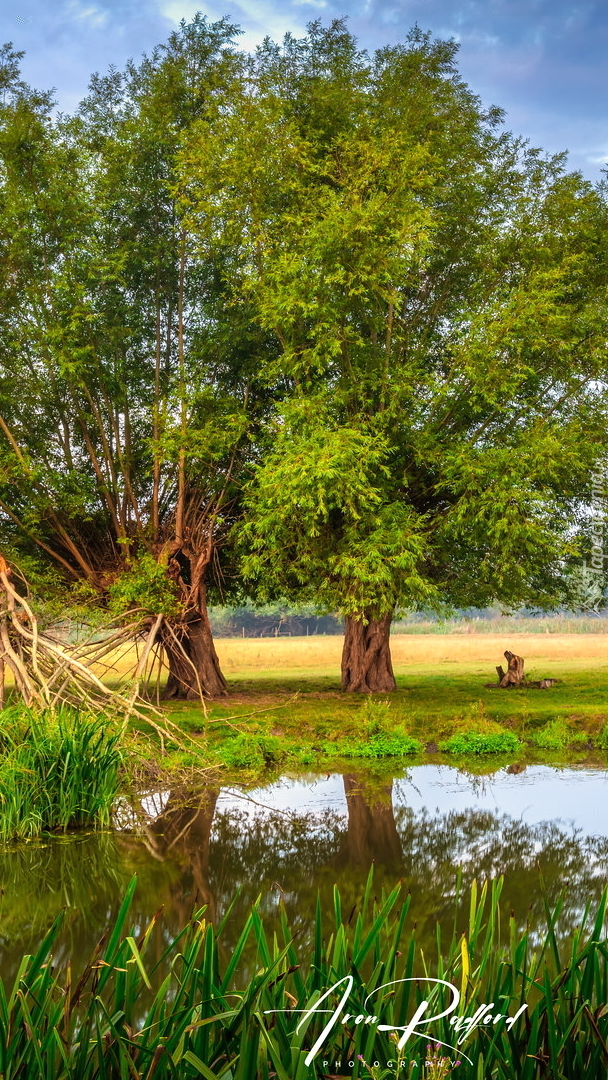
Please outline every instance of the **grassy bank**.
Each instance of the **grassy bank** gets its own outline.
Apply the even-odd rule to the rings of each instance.
[[[399,889],[375,899],[372,877],[353,911],[343,913],[339,889],[334,890],[334,916],[324,921],[318,909],[312,938],[293,937],[285,916],[280,934],[268,935],[262,913],[254,907],[233,950],[226,955],[222,942],[223,926],[207,924],[202,910],[158,958],[159,914],[147,928],[128,929],[133,880],[117,920],[76,982],[52,965],[52,955],[61,920],[56,921],[35,955],[24,957],[15,986],[3,986],[0,996],[0,1074],[5,1077],[37,1077],[55,1080],[176,1080],[305,1080],[343,1076],[381,1080],[444,1080],[453,1073],[463,1080],[578,1080],[605,1075],[608,1058],[608,951],[604,929],[605,897],[597,911],[581,913],[581,928],[568,943],[558,938],[559,910],[547,911],[545,932],[533,941],[500,910],[500,880],[460,901],[451,939],[422,954],[408,916],[408,900]],[[396,1044],[419,1009],[416,1031],[400,1049]],[[427,1023],[457,1001],[454,1011]]]
[[[391,643],[398,690],[389,695],[344,695],[338,688],[341,638],[225,639],[218,642],[219,657],[229,678],[230,698],[209,705],[207,717],[198,703],[170,703],[163,706],[172,720],[195,740],[190,752],[175,758],[193,764],[197,753],[206,764],[222,762],[231,769],[258,773],[266,767],[328,767],[345,759],[401,758],[413,761],[459,756],[510,755],[510,760],[584,760],[590,753],[604,755],[608,749],[608,653],[605,636],[576,634],[502,638],[466,636],[394,636]],[[524,656],[529,679],[549,677],[561,680],[547,691],[530,688],[503,690],[489,687],[506,646]]]
[[[394,635],[392,649],[398,689],[390,695],[344,695],[339,690],[341,637],[246,639],[219,639],[220,660],[229,680],[230,697],[202,708],[199,702],[165,703],[162,707],[184,740],[166,739],[167,753],[161,753],[158,732],[141,724],[132,724],[146,736],[128,750],[125,777],[137,783],[153,771],[223,767],[245,779],[253,779],[269,769],[338,768],[344,772],[356,760],[434,760],[503,761],[584,761],[591,754],[604,760],[608,749],[608,655],[605,635],[513,635],[508,638],[487,636]],[[529,678],[553,677],[561,680],[547,691],[530,688],[506,691],[488,687],[506,646],[525,657]],[[4,797],[8,808],[19,774],[26,780],[31,773],[14,759]],[[35,821],[37,810],[24,812],[22,825],[5,816],[14,835],[28,835],[25,821]],[[122,657],[113,677],[130,664],[132,657]],[[22,785],[27,800],[40,783]],[[67,813],[55,814],[58,827],[66,827]],[[107,762],[89,774],[107,772]],[[67,745],[57,759],[64,762]],[[4,713],[5,727],[11,711]]]

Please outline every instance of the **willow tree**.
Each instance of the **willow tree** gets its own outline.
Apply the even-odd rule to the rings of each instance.
[[[454,44],[413,31],[404,44],[379,50],[370,60],[338,21],[327,28],[311,23],[306,39],[264,43],[252,60],[239,94],[218,101],[212,120],[191,130],[181,160],[182,188],[191,226],[206,254],[230,251],[233,305],[251,304],[260,328],[274,336],[281,354],[264,368],[267,381],[283,387],[275,418],[266,428],[266,449],[247,491],[248,517],[239,529],[244,571],[261,597],[280,595],[315,601],[347,618],[341,679],[344,690],[381,691],[394,689],[388,634],[396,605],[549,603],[556,595],[564,562],[573,551],[572,525],[605,429],[606,262],[602,240],[606,209],[600,192],[502,130],[500,110],[485,109],[458,76]]]
[[[18,56],[9,47],[4,52],[5,98],[0,110],[0,513],[19,543],[36,547],[59,566],[67,579],[105,605],[110,598],[118,608],[135,607],[156,626],[169,662],[169,696],[217,695],[226,692],[207,617],[206,592],[223,535],[231,521],[239,464],[248,451],[247,429],[256,407],[255,374],[257,353],[267,348],[264,334],[248,325],[246,311],[236,312],[227,325],[223,279],[216,260],[197,257],[172,193],[173,159],[183,129],[206,112],[215,92],[235,77],[240,62],[231,45],[235,27],[198,18],[138,65],[94,79],[77,116],[53,122],[50,97],[32,92],[18,77]]]

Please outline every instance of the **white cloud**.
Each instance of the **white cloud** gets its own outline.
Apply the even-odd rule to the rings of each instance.
[[[288,31],[296,35],[305,35],[305,28],[299,22],[299,18],[289,15],[289,9],[280,10],[269,0],[243,0],[231,5],[230,17],[241,26],[244,32],[238,39],[238,45],[251,50],[267,36],[280,41]],[[161,14],[178,25],[182,17],[189,21],[199,10],[211,20],[217,20],[227,13],[221,3],[198,3],[194,0],[164,0],[160,8]],[[311,6],[318,7],[325,4],[325,0],[303,0]]]
[[[82,3],[78,0],[71,0],[65,5],[64,12],[67,18],[71,20],[86,24],[93,29],[97,29],[103,27],[108,22],[108,13],[99,8],[95,5]]]
[[[161,14],[178,25],[182,18],[190,21],[199,10],[205,14],[210,15],[209,6],[194,2],[188,2],[188,0],[169,0],[169,2],[161,5]],[[215,13],[211,16],[215,19]]]

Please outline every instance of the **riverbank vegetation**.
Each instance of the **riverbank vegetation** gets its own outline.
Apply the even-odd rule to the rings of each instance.
[[[505,638],[482,635],[395,635],[391,641],[398,689],[389,695],[350,696],[339,691],[333,669],[339,661],[341,641],[336,637],[218,640],[218,648],[224,670],[230,673],[231,701],[209,703],[205,713],[198,704],[172,703],[164,707],[177,727],[199,739],[203,752],[228,766],[245,768],[282,765],[292,767],[317,765],[321,768],[342,757],[397,755],[435,754],[455,737],[448,750],[454,751],[464,736],[476,735],[468,753],[509,752],[517,758],[540,761],[542,755],[583,758],[585,754],[605,752],[608,717],[607,665],[603,635],[528,635],[507,639],[526,659],[531,678],[560,677],[548,691],[531,687],[505,691],[486,685],[504,648]]]
[[[375,897],[372,873],[352,912],[343,909],[339,887],[335,887],[332,915],[320,914],[294,935],[283,910],[277,932],[269,935],[262,907],[254,905],[231,952],[223,949],[223,932],[231,911],[214,927],[202,909],[160,953],[154,948],[161,912],[146,926],[131,927],[128,910],[137,882],[133,879],[114,925],[110,927],[82,972],[59,968],[51,961],[62,918],[57,919],[35,953],[24,957],[14,985],[3,985],[0,997],[0,1070],[5,1077],[34,1076],[58,1080],[271,1080],[299,1080],[346,1075],[362,1080],[428,1080],[456,1075],[464,1080],[540,1080],[548,1075],[576,1080],[603,1075],[607,1063],[608,1019],[608,958],[603,943],[606,895],[596,910],[582,910],[579,928],[568,941],[559,936],[560,905],[545,911],[545,929],[533,937],[500,907],[501,879],[458,899],[452,935],[422,954],[414,927],[408,919],[409,898],[398,887]],[[460,999],[452,1014],[427,1024],[423,1009],[417,1027],[424,1035],[411,1037],[401,1053],[396,1043],[423,1000],[429,1001],[426,1017],[445,1012],[457,995],[436,980],[453,985]],[[323,1035],[330,1016],[319,1009],[337,1010],[339,1020]],[[432,1057],[443,1059],[441,1071],[433,1071]],[[463,1019],[474,1017],[467,1038]]]
[[[0,841],[31,838],[45,832],[91,826],[106,827],[110,824],[112,808],[119,788],[119,771],[123,758],[119,725],[110,723],[106,717],[93,716],[67,708],[36,710],[17,705],[3,710],[0,734]]]

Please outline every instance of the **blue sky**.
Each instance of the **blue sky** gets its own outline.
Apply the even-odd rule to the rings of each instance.
[[[570,164],[595,181],[608,157],[608,85],[605,59],[608,55],[608,5],[605,1],[572,3],[558,0],[350,0],[210,0],[206,4],[191,0],[56,0],[52,8],[48,0],[4,0],[0,14],[1,39],[27,51],[23,68],[26,79],[39,88],[55,87],[61,109],[70,111],[85,92],[90,72],[118,66],[163,41],[183,16],[188,19],[199,9],[212,20],[227,15],[244,29],[241,43],[249,49],[267,34],[279,40],[287,30],[303,34],[308,21],[320,17],[323,22],[348,15],[348,25],[362,46],[370,49],[401,40],[414,23],[440,37],[454,37],[460,44],[459,64],[462,75],[485,103],[499,105],[507,111],[507,126],[549,152],[569,150]]]

